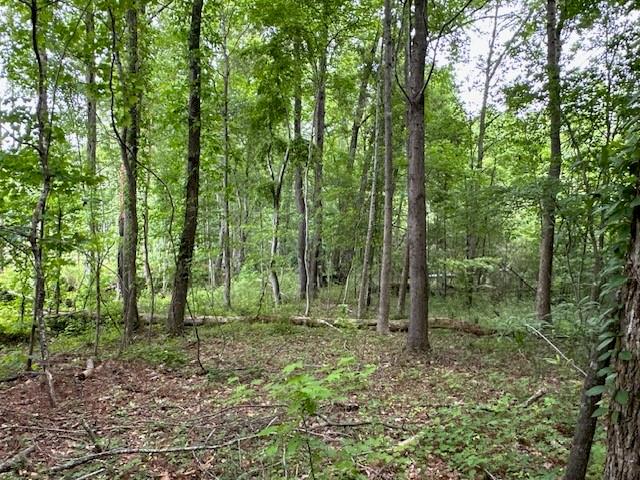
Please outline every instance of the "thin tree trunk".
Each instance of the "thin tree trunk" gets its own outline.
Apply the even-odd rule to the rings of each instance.
[[[39,339],[42,365],[47,382],[49,399],[53,407],[56,403],[52,374],[50,370],[49,359],[48,342],[44,314],[45,292],[45,278],[43,260],[43,243],[44,237],[46,205],[50,191],[52,175],[49,168],[49,154],[51,127],[49,122],[48,103],[47,57],[46,48],[41,42],[39,30],[39,10],[44,7],[38,5],[37,0],[31,0],[30,11],[32,46],[36,61],[38,74],[37,81],[37,88],[38,98],[36,110],[37,126],[37,150],[42,178],[40,195],[33,212],[29,237],[29,241],[34,262],[34,288],[33,325],[37,327]],[[28,370],[31,366],[31,353],[28,362]]]
[[[145,185],[143,199],[143,239],[144,261],[145,280],[149,288],[150,299],[149,326],[149,333],[151,330],[151,326],[154,322],[155,310],[155,288],[152,269],[150,264],[149,245],[149,212],[148,197],[150,185],[150,172],[146,171]]]
[[[357,318],[362,319],[365,315],[368,303],[369,291],[370,264],[372,259],[373,239],[373,234],[375,226],[377,190],[378,170],[378,153],[380,123],[379,121],[380,99],[380,85],[378,88],[378,97],[376,103],[375,128],[372,172],[371,177],[371,188],[368,219],[368,224],[364,250],[362,270],[360,280],[360,285],[357,310]]]
[[[272,165],[270,158],[268,164],[271,177],[273,184],[273,197],[272,238],[270,256],[270,281],[272,288],[273,299],[276,306],[279,306],[281,302],[280,284],[278,278],[276,268],[276,256],[278,252],[279,240],[280,213],[282,188],[290,151],[288,146],[284,159],[277,177]]]
[[[393,167],[392,116],[392,75],[394,56],[391,29],[393,20],[391,8],[391,0],[384,0],[384,52],[383,85],[384,129],[384,183],[385,187],[384,198],[384,219],[382,252],[379,293],[379,307],[377,327],[378,333],[386,334],[389,332],[390,290],[392,262],[392,252],[393,206],[394,184],[395,184]]]
[[[298,160],[295,168],[294,187],[294,194],[299,215],[298,225],[297,248],[298,283],[300,300],[306,299],[307,274],[305,262],[306,254],[306,238],[307,234],[306,213],[306,205],[304,196],[303,175],[303,167]],[[294,100],[294,133],[295,141],[301,145],[302,141],[301,125],[302,107],[301,97],[298,91]]]
[[[602,396],[601,394],[593,395],[588,395],[587,392],[591,389],[605,383],[605,375],[598,374],[598,371],[606,366],[608,359],[599,362],[597,349],[594,348],[590,361],[590,367],[581,392],[580,409],[571,446],[569,457],[565,471],[564,480],[584,480],[588,466],[592,445],[597,423],[597,418],[593,416],[597,408]]]
[[[405,243],[403,269],[402,269],[397,308],[399,316],[404,317],[405,313],[407,286],[409,279],[409,268],[410,240],[408,234],[408,224],[407,227],[407,233]],[[410,106],[408,100],[405,105],[404,119],[405,123],[405,152],[407,163],[411,155],[410,113]],[[404,43],[405,57],[403,66],[405,85],[409,85],[410,71],[411,41],[410,35],[406,35],[406,40]],[[410,32],[411,28],[411,16],[403,15],[403,32],[406,27]],[[407,174],[407,194],[409,189],[408,176]]]
[[[174,335],[181,334],[183,330],[188,288],[197,227],[201,138],[201,80],[200,43],[203,0],[194,0],[192,4],[191,21],[188,44],[189,66],[189,99],[188,122],[188,151],[185,219],[180,244],[173,289],[172,299],[167,318],[167,331]]]
[[[85,16],[85,28],[89,50],[86,67],[86,79],[87,91],[86,95],[87,109],[87,170],[93,180],[97,174],[96,154],[97,150],[97,103],[96,90],[95,41],[95,17],[93,0],[87,8]],[[89,224],[90,233],[93,244],[90,251],[90,260],[92,272],[95,283],[95,298],[96,306],[94,350],[94,356],[97,357],[99,345],[101,320],[101,255],[98,240],[97,202],[95,188],[90,185]]]
[[[136,265],[138,234],[137,203],[137,181],[138,141],[140,125],[139,117],[141,93],[139,81],[138,13],[138,4],[137,0],[127,9],[126,18],[128,34],[128,55],[127,80],[123,79],[123,88],[125,100],[129,105],[128,112],[128,119],[122,157],[125,173],[123,247],[123,267],[122,271],[123,289],[123,310],[124,328],[123,344],[127,345],[130,341],[133,333],[139,326],[139,319],[137,301],[137,270]]]
[[[401,273],[401,277],[399,287],[397,308],[397,312],[399,316],[403,317],[405,314],[406,296],[408,279],[409,271],[409,243],[408,238],[405,242],[404,255],[403,267]]]
[[[55,315],[58,315],[60,311],[61,299],[61,262],[62,258],[61,251],[61,243],[62,239],[61,236],[63,215],[62,208],[59,200],[58,202],[58,207],[56,219],[56,240],[58,243],[56,274],[56,279],[54,291],[54,311]]]
[[[551,153],[550,164],[542,200],[542,216],[538,279],[536,298],[536,313],[538,320],[545,322],[551,322],[551,295],[552,269],[555,231],[556,189],[559,181],[561,169],[561,145],[560,138],[561,116],[560,79],[559,59],[561,50],[560,35],[562,22],[558,22],[557,0],[547,0],[547,64],[548,86],[548,106],[550,121],[550,133]]]
[[[316,294],[317,290],[321,285],[320,280],[323,274],[322,267],[322,241],[323,219],[322,189],[323,181],[323,164],[325,117],[327,54],[326,46],[319,59],[316,82],[316,91],[314,120],[313,157],[315,161],[314,174],[314,186],[312,195],[314,228],[310,267],[309,275],[310,293],[313,298]]]
[[[227,47],[228,33],[228,27],[226,24],[226,20],[223,13],[222,23],[223,35],[223,137],[224,144],[223,149],[223,201],[222,236],[222,254],[224,276],[223,299],[224,305],[227,310],[231,308],[231,257],[229,229],[229,176],[230,154],[229,121],[229,91],[230,69],[230,61]]]
[[[427,45],[427,37],[425,11],[425,0],[414,0],[414,9],[413,34],[411,42],[410,71],[408,98],[409,106],[409,129],[411,140],[411,154],[408,164],[408,199],[409,203],[408,224],[410,279],[410,306],[407,349],[414,352],[424,352],[430,350],[428,335],[428,295],[426,249],[426,222],[424,144],[425,80],[425,61]]]

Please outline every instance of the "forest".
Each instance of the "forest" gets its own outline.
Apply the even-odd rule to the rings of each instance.
[[[0,0],[0,478],[105,479],[591,479],[640,480],[640,2],[629,0]]]

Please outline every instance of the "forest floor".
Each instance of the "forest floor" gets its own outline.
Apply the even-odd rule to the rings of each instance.
[[[466,479],[559,478],[564,464],[576,414],[581,379],[575,370],[557,359],[544,342],[528,336],[482,336],[451,330],[431,331],[432,354],[428,357],[410,357],[403,353],[404,332],[382,337],[365,330],[302,327],[284,323],[232,323],[198,328],[201,369],[193,328],[184,339],[168,339],[159,335],[140,339],[123,354],[118,354],[116,336],[106,334],[104,352],[92,376],[82,381],[77,378],[91,352],[86,341],[61,337],[52,344],[57,406],[51,408],[40,378],[22,379],[0,385],[0,464],[27,447],[35,446],[21,465],[1,478],[151,478],[170,479],[211,478],[289,478]],[[594,447],[591,478],[596,478],[604,455],[600,441]],[[172,452],[133,452],[129,450],[177,448]],[[67,463],[83,458],[75,467]],[[571,355],[571,345],[563,345]]]

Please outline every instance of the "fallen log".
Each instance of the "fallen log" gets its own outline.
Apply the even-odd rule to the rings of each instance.
[[[80,380],[84,380],[88,378],[93,374],[94,370],[94,361],[91,357],[87,359],[86,368],[85,370],[77,374],[76,377]]]
[[[199,315],[185,318],[184,326],[222,325],[236,322],[261,323],[287,322],[297,325],[311,327],[328,327],[360,329],[376,328],[376,321],[369,319],[342,318],[338,319],[317,317],[265,315],[247,316]],[[460,320],[444,317],[434,317],[429,319],[429,329],[444,329],[458,331],[478,336],[486,336],[495,335],[498,331]],[[390,321],[389,327],[391,332],[406,332],[408,328],[408,321],[404,319]],[[92,314],[88,312],[73,312],[73,315],[79,315],[90,318]],[[150,319],[150,315],[142,312],[139,317],[147,323]],[[165,318],[154,314],[154,322],[164,322]]]
[[[0,473],[6,472],[11,470],[23,463],[31,452],[35,451],[35,445],[32,445],[22,450],[6,461],[0,464]]]
[[[197,326],[209,324],[224,324],[236,321],[244,321],[254,323],[289,322],[295,325],[310,327],[327,327],[361,329],[376,328],[376,320],[345,319],[316,318],[301,316],[282,317],[272,316],[248,317],[230,317],[200,316],[185,321],[185,326]],[[445,317],[435,317],[430,319],[429,328],[434,329],[446,329],[460,331],[478,336],[487,336],[497,334],[495,330],[486,328],[478,325]],[[389,326],[391,332],[404,332],[408,330],[408,322],[404,320],[390,322]]]

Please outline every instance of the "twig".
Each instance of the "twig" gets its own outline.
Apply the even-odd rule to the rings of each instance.
[[[325,424],[318,426],[349,427],[354,427],[370,425],[380,425],[388,428],[393,429],[405,430],[405,427],[401,425],[395,425],[390,423],[374,421],[368,421],[346,422],[336,422],[325,416],[320,414],[315,415],[325,421]]]
[[[99,439],[95,432],[91,428],[88,423],[85,419],[82,419],[82,425],[85,430],[90,438],[94,446],[96,452],[101,452],[102,450],[101,445],[100,447]]]
[[[20,464],[25,461],[28,455],[35,450],[36,445],[31,445],[16,454],[12,457],[6,461],[0,464],[0,473],[9,471]]]
[[[498,480],[491,472],[486,469],[483,469],[486,475],[486,477],[490,479],[491,480]]]
[[[99,469],[80,476],[75,479],[76,480],[85,480],[100,474],[101,473],[105,471],[105,469],[104,467]]]
[[[207,445],[203,444],[184,447],[154,448],[118,448],[97,453],[73,459],[67,462],[51,468],[51,473],[57,472],[72,468],[100,458],[122,455],[133,454],[144,454],[149,455],[169,453],[191,452],[203,450],[215,450],[227,447],[235,444],[240,441],[250,440],[262,436],[259,432],[248,436],[236,438],[232,440],[219,444],[213,445]]]
[[[547,337],[534,327],[528,324],[525,325],[532,330],[550,345],[567,363],[579,372],[585,377],[587,377],[587,373],[575,364],[575,362],[567,357],[561,350],[550,341]]]

